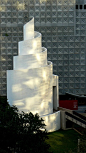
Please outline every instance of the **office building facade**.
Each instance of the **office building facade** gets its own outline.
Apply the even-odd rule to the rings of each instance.
[[[49,60],[53,62],[54,74],[58,75],[59,77],[59,94],[61,95],[65,94],[65,92],[73,93],[74,94],[85,95],[86,91],[86,0],[6,0],[1,0],[0,3],[0,16],[1,20],[0,25],[0,95],[4,96],[5,95],[7,94],[7,86],[6,71],[8,70],[12,70],[13,68],[13,56],[16,56],[18,53],[18,46],[17,46],[19,41],[23,40],[23,25],[27,22],[33,17],[35,18],[35,31],[39,31],[42,35],[42,46],[46,47],[48,51],[48,62]]]

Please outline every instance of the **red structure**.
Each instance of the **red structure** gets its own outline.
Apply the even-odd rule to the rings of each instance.
[[[78,100],[60,100],[59,103],[59,107],[61,107],[72,110],[78,110]]]

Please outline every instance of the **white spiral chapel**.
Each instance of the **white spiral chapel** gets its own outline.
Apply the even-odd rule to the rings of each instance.
[[[13,59],[13,70],[7,70],[7,98],[9,101],[10,105],[16,105],[20,111],[28,112],[32,112],[33,114],[38,113],[40,117],[41,117],[45,120],[46,128],[48,132],[55,131],[59,129],[60,129],[60,111],[58,111],[59,104],[58,99],[58,76],[54,75],[53,74],[53,66],[52,62],[48,61],[47,60],[47,49],[43,47],[42,48],[42,43],[41,38],[42,40],[42,35],[38,32],[34,31],[34,17],[30,22],[26,23],[23,28],[24,40],[19,42],[18,45],[18,56],[14,56]]]

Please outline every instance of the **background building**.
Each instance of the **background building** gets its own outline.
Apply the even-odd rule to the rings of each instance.
[[[35,31],[38,31],[42,33],[42,38],[43,44],[42,46],[46,47],[48,50],[48,60],[52,61],[54,65],[54,74],[57,74],[59,77],[59,93],[61,94],[65,94],[65,92],[68,92],[76,94],[86,94],[86,4],[86,0],[1,0],[0,3],[0,95],[6,95],[6,88],[7,90],[6,83],[6,70],[9,70],[13,68],[13,56],[17,55],[17,46],[19,41],[23,40],[23,25],[27,22],[34,16],[35,20]]]

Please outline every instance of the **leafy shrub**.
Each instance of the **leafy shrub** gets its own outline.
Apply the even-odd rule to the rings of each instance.
[[[30,113],[23,113],[25,112],[19,113],[18,108],[14,106],[10,106],[7,102],[5,98],[5,101],[2,97],[2,99],[0,99],[0,150],[2,150],[2,153],[10,153],[14,152],[21,153],[49,153],[49,147],[51,147],[47,144],[46,144],[45,140],[48,139],[47,132],[45,128],[45,126],[44,122],[42,118],[40,118],[38,114],[33,115],[30,111]]]

